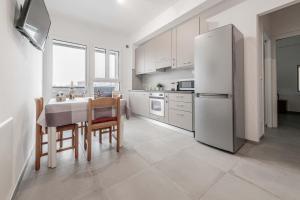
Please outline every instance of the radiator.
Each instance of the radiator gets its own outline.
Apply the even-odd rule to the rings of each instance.
[[[0,199],[3,200],[9,200],[14,186],[13,181],[13,128],[13,118],[10,118],[2,122],[0,122],[0,162],[1,160],[0,169]]]

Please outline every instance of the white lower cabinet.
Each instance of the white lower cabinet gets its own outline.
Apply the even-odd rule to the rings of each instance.
[[[165,123],[184,129],[190,131],[194,131],[193,108],[193,94],[173,93],[165,93],[165,116],[163,117],[157,116],[150,113],[149,96],[149,92],[135,91],[131,91],[130,94],[130,106],[132,113],[159,121]]]
[[[131,92],[130,95],[130,106],[132,113],[147,117],[149,117],[149,93],[147,92]]]
[[[183,111],[179,110],[169,109],[169,122],[170,124],[175,126],[181,128],[191,131],[193,131],[193,114],[190,112]]]
[[[172,94],[169,94],[169,124],[181,128],[191,131],[194,131],[194,122],[193,118],[194,114],[193,98],[193,94],[174,93],[170,93]]]

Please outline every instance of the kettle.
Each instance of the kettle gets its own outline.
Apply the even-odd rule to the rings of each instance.
[[[171,85],[171,91],[177,91],[178,89],[178,82],[172,82]]]

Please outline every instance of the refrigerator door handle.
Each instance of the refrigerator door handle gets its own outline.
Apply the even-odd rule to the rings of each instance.
[[[232,94],[221,94],[205,93],[196,93],[196,97],[199,98],[221,98],[228,99],[232,98]]]

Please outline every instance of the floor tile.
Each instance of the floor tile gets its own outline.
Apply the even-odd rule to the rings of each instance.
[[[44,200],[48,200],[55,199],[59,200],[66,199],[73,199],[89,191],[89,190],[93,190],[97,188],[101,188],[100,184],[87,169],[78,170],[74,171],[67,168],[63,170],[58,169],[54,172],[26,180],[23,181],[21,185],[17,195],[17,199],[28,200],[38,200],[42,198]]]
[[[185,151],[190,153],[194,155],[200,159],[204,162],[206,162],[226,172],[232,169],[238,162],[240,158],[236,155],[216,149],[200,143],[197,143],[192,146],[191,147],[186,149]]]
[[[74,198],[74,200],[109,200],[105,191],[101,187],[100,189],[92,190],[86,193],[83,193],[82,195],[78,195],[80,196]]]
[[[156,168],[165,174],[173,181],[178,185],[184,189],[193,199],[199,199],[209,188],[212,185],[220,178],[225,174],[221,170],[202,161],[189,153],[181,152],[159,162],[155,166]]]
[[[191,200],[184,192],[179,189],[170,181],[166,178],[162,177],[159,173],[152,169],[148,169],[122,183],[115,186],[107,191],[108,197],[109,195],[110,200],[141,200]]]
[[[102,164],[98,165],[94,165],[91,170],[91,171],[95,177],[96,176],[105,188],[111,187],[111,186],[116,184],[130,177],[150,166],[136,153],[131,153],[113,161],[114,162],[109,162],[104,165]]]
[[[167,145],[166,144],[166,143],[158,139],[155,140],[152,140],[136,146],[135,149],[145,160],[151,164],[152,164],[161,160],[162,160],[168,156],[169,156],[175,153],[176,151],[177,150]]]
[[[280,169],[272,165],[266,164],[259,162],[251,160],[244,160],[238,164],[238,166],[233,170],[233,174],[238,176],[276,195],[283,199],[287,199],[294,200],[299,199],[300,193],[300,173],[295,173],[291,171]]]
[[[201,199],[202,200],[280,200],[277,197],[252,184],[245,181],[232,175],[228,174],[227,174],[218,181]]]

